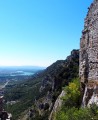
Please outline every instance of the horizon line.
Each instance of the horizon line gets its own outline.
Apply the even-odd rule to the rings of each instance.
[[[33,65],[0,65],[0,67],[41,67],[45,68],[49,66],[45,66]]]

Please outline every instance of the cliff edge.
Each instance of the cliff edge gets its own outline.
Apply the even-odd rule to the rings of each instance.
[[[83,98],[82,102],[82,106],[84,106],[84,107],[88,105],[89,107],[89,105],[94,103],[98,104],[98,0],[94,0],[94,1],[91,5],[89,9],[88,7],[88,12],[86,17],[85,19],[84,30],[82,32],[82,37],[80,43],[80,58],[79,62],[80,64],[79,69],[79,73],[81,84],[81,91]]]

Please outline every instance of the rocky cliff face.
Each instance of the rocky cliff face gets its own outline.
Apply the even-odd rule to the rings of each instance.
[[[40,90],[41,91],[43,91],[47,86],[51,86],[51,90],[54,91],[58,89],[58,88],[62,88],[62,85],[66,84],[70,83],[69,82],[72,78],[77,76],[79,63],[79,50],[74,50],[70,53],[72,54],[65,59],[67,60],[58,60],[58,61],[54,63],[50,66],[44,71],[45,76],[44,76]],[[74,75],[73,73],[74,71]]]
[[[53,118],[60,108],[61,108],[63,101],[61,98],[64,97],[65,93],[64,89],[58,97],[55,103],[51,113],[49,117],[49,120],[53,120]]]
[[[60,98],[63,94],[64,96],[64,92],[62,92],[62,87],[68,85],[68,83],[72,81],[72,79],[78,77],[79,73],[78,75],[79,67],[79,50],[74,50],[70,53],[72,54],[65,59],[67,60],[60,60],[54,63],[49,67],[42,73],[44,77],[43,78],[41,86],[39,92],[40,90],[40,94],[41,94],[45,93],[43,97],[41,97],[35,101],[36,108],[41,118],[39,119],[43,119],[47,120],[49,117],[50,115],[50,120],[52,119],[52,116],[61,105],[62,104],[62,100]],[[51,116],[50,114],[51,112]],[[38,115],[37,117],[39,117]]]
[[[85,20],[84,29],[82,32],[82,37],[80,43],[80,63],[79,72],[81,83],[81,90],[83,97],[82,105],[84,106],[89,105],[93,103],[97,103],[98,101],[98,0],[94,0],[94,1],[91,5],[89,9],[88,7],[88,11],[87,16]]]

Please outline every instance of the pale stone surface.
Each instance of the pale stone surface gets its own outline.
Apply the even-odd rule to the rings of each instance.
[[[63,100],[61,99],[64,95],[65,97],[65,91],[62,91],[62,92],[57,99],[55,103],[52,111],[49,117],[49,120],[53,120],[53,115],[61,108]]]
[[[97,86],[98,80],[98,0],[94,0],[94,1],[91,5],[88,11],[87,16],[85,19],[84,30],[82,31],[82,35],[80,43],[80,63],[79,72],[81,83],[82,93],[84,93],[83,102],[83,106],[88,105],[86,104],[90,104],[98,100],[95,99],[98,99],[97,97],[94,97],[95,91],[95,86]],[[89,93],[90,90],[90,95]],[[95,100],[92,100],[93,99]]]

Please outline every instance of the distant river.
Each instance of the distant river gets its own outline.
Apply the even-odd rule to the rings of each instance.
[[[19,76],[17,75],[25,76],[29,76],[35,74],[32,72],[26,72],[22,71],[18,71],[16,72],[11,74],[10,76]]]
[[[24,72],[20,75],[33,75],[35,73],[29,72]]]

